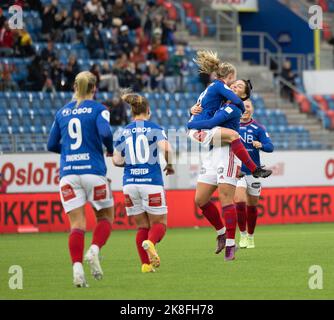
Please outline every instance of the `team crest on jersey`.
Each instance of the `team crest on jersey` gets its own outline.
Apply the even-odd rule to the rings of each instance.
[[[62,111],[62,115],[65,117],[71,115],[71,109],[67,108]]]

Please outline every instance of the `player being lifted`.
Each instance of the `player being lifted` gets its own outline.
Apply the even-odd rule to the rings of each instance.
[[[194,140],[204,145],[228,143],[236,157],[240,159],[250,171],[254,177],[268,177],[272,172],[256,165],[248,153],[239,137],[239,133],[228,128],[216,127],[209,130],[203,130],[199,131],[192,127],[192,122],[211,119],[215,113],[225,102],[229,101],[231,105],[239,108],[243,114],[244,108],[243,101],[249,98],[250,92],[245,92],[244,98],[237,96],[229,87],[236,79],[236,69],[232,64],[220,61],[218,54],[208,51],[198,51],[195,61],[199,67],[201,73],[215,74],[216,78],[198,98],[197,104],[201,106],[201,112],[192,116],[188,124],[189,132],[189,137]],[[242,86],[241,81],[237,85]],[[248,84],[244,87],[248,89]],[[250,85],[249,91],[252,89]]]
[[[234,260],[236,247],[235,242],[235,236],[237,221],[236,208],[234,202],[234,197],[240,169],[241,165],[241,161],[236,158],[229,144],[221,145],[215,144],[210,152],[210,156],[205,158],[203,162],[204,167],[199,176],[196,191],[195,201],[202,210],[203,214],[216,229],[218,236],[216,254],[220,253],[226,246],[225,257],[226,261]],[[240,124],[240,119],[244,111],[244,108],[225,103],[219,108],[211,119],[205,120],[193,121],[188,123],[188,128],[200,130],[203,129],[210,129],[223,127],[238,132]],[[235,94],[244,99],[249,98],[251,91],[251,84],[243,80],[237,80],[230,86]],[[217,185],[220,200],[226,224],[226,229],[217,208],[210,200],[213,193],[217,188]]]
[[[238,181],[235,197],[239,229],[241,235],[239,244],[240,248],[255,248],[254,237],[254,233],[257,217],[257,206],[261,191],[261,183],[260,179],[254,178],[248,169],[243,164],[242,169],[246,174],[246,175]],[[268,133],[264,127],[252,118],[254,111],[251,101],[246,101],[245,106],[246,110],[241,119],[241,123],[239,131],[241,138],[251,157],[256,164],[260,167],[260,150],[268,153],[273,152],[274,147]]]
[[[163,152],[167,164],[164,169],[167,175],[175,174],[172,164],[172,150],[165,133],[162,128],[149,120],[150,116],[150,108],[147,99],[137,94],[128,93],[122,95],[122,99],[131,106],[133,120],[129,125],[125,127],[116,143],[113,161],[116,166],[124,166],[123,186],[127,215],[134,216],[137,228],[136,245],[142,266],[141,268],[142,272],[154,272],[156,268],[160,266],[160,260],[155,245],[162,240],[166,232],[167,218],[167,208],[159,157],[159,149]]]
[[[89,264],[93,276],[96,280],[100,280],[103,274],[99,260],[99,252],[106,243],[110,235],[114,216],[113,200],[109,184],[106,177],[106,167],[103,152],[103,143],[106,147],[109,154],[113,154],[113,139],[109,122],[110,112],[102,105],[93,100],[96,87],[96,78],[91,72],[81,72],[76,76],[74,85],[75,99],[67,104],[57,112],[50,134],[48,142],[48,150],[60,154],[60,196],[65,211],[68,215],[70,221],[71,231],[68,244],[73,266],[73,284],[78,287],[87,287],[83,266],[84,239],[86,226],[86,221],[84,207],[88,200],[93,206],[97,221],[91,245],[85,256],[86,260]]]

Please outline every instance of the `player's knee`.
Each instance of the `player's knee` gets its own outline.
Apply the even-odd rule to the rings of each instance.
[[[195,202],[196,206],[200,208],[204,206],[208,201],[207,200],[200,197],[195,197]]]

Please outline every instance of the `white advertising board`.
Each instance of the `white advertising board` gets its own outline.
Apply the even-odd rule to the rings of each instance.
[[[272,177],[262,180],[264,187],[281,187],[304,186],[327,186],[334,185],[334,152],[330,151],[280,151],[269,154],[262,153],[262,163],[274,170]],[[9,185],[7,191],[9,193],[23,193],[54,192],[58,191],[59,156],[54,154],[47,154],[13,154],[0,156],[0,171]],[[195,187],[198,172],[200,168],[198,157],[192,155],[193,161],[184,161],[176,165],[176,175],[166,178],[166,189],[191,189]],[[121,190],[123,169],[113,167],[110,158],[106,158],[108,169],[108,176],[112,181],[112,188],[115,190]]]

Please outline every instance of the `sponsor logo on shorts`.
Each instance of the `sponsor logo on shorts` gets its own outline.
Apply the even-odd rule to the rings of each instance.
[[[152,207],[158,207],[162,206],[162,198],[161,193],[158,193],[154,194],[149,194],[149,206]]]
[[[125,199],[125,206],[129,208],[129,207],[133,207],[133,203],[129,195],[127,194],[124,195]]]
[[[200,170],[200,173],[201,175],[206,174],[206,170],[203,166]]]
[[[223,167],[219,167],[217,170],[218,175],[219,174],[223,174],[224,172],[224,168]]]
[[[102,200],[107,198],[107,188],[106,184],[103,185],[94,187],[94,201]]]
[[[261,183],[259,182],[255,182],[251,184],[251,187],[257,189],[261,188]]]
[[[63,186],[62,185],[61,190],[62,196],[64,200],[64,202],[66,202],[76,197],[76,195],[71,185],[67,184]]]
[[[194,139],[200,141],[198,142],[203,142],[205,139],[207,135],[208,134],[204,131],[198,131],[193,134]]]

